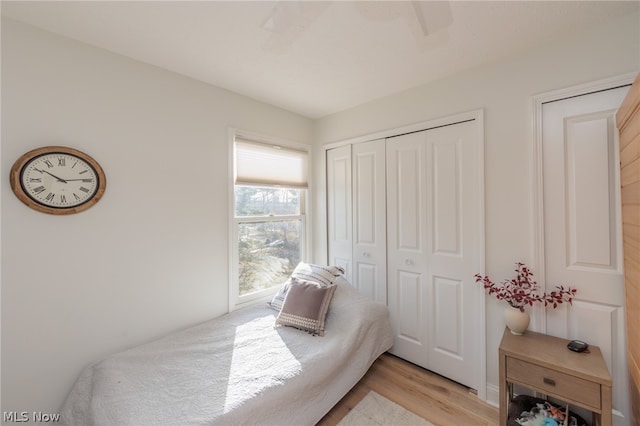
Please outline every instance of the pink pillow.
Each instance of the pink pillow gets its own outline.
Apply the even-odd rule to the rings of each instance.
[[[278,317],[276,319],[276,326],[288,326],[297,328],[308,332],[315,335],[323,336],[325,331],[325,319],[334,293],[337,287],[335,284],[323,285],[315,282],[302,280],[295,278],[291,278],[291,282]]]

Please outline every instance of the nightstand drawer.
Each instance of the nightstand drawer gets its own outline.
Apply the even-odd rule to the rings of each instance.
[[[600,384],[559,372],[520,360],[515,358],[507,357],[506,362],[506,373],[507,379],[536,388],[549,395],[556,394],[591,407],[596,410],[601,410],[600,395]]]

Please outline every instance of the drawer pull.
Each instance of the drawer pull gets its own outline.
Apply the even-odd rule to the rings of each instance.
[[[543,382],[551,386],[555,386],[556,384],[555,380],[551,379],[553,378],[543,377]]]

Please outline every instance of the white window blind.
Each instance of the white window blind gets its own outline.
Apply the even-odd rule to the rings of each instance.
[[[270,186],[278,186],[308,188],[308,152],[236,138],[235,143],[235,183],[239,185]]]

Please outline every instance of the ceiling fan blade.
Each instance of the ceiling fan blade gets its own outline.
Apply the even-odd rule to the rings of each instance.
[[[411,1],[418,22],[424,35],[427,36],[447,27],[452,24],[453,20],[450,3],[449,1]]]
[[[268,45],[271,48],[281,48],[289,45],[295,41],[303,32],[313,24],[329,5],[327,1],[281,0],[276,2],[274,7],[269,15],[262,25],[262,28],[272,33]]]

